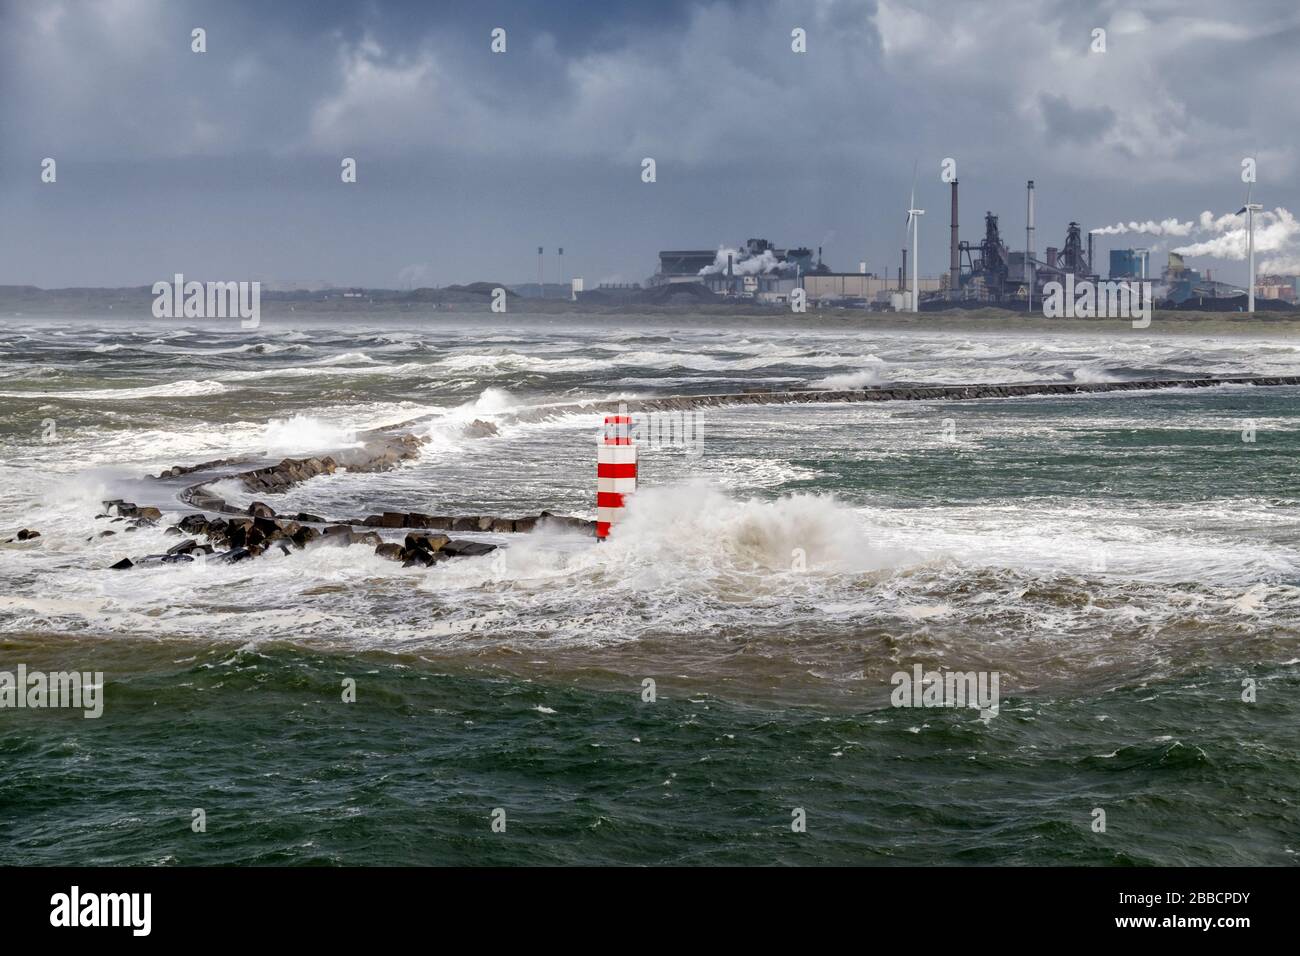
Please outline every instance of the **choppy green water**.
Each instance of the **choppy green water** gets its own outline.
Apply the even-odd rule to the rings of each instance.
[[[40,541],[0,545],[0,666],[104,671],[105,715],[0,709],[0,863],[180,863],[1293,864],[1300,846],[1300,406],[1296,389],[1225,389],[986,402],[736,408],[708,419],[704,454],[646,453],[632,521],[607,545],[544,536],[507,542],[503,565],[468,559],[426,573],[339,548],[196,573],[172,566],[107,572],[114,559],[171,545],[160,529],[90,541],[100,498],[149,491],[140,475],[177,463],[346,440],[355,428],[426,414],[431,422],[423,456],[393,474],[340,475],[295,489],[273,505],[347,515],[394,506],[463,512],[591,511],[591,422],[578,418],[523,423],[513,412],[529,402],[821,380],[1011,381],[1295,371],[1290,342],[1051,336],[878,335],[642,329],[593,347],[591,329],[458,330],[396,327],[264,329],[248,343],[208,329],[23,328],[0,337],[0,530],[40,527]],[[1001,673],[1000,713],[889,707],[890,675],[914,665]],[[494,439],[465,441],[458,424],[477,417],[500,424]],[[57,420],[58,442],[38,438],[45,419]],[[356,703],[340,700],[345,677],[357,680]],[[206,833],[191,831],[193,809],[206,811]],[[793,810],[806,813],[807,833],[791,832]],[[657,681],[657,701],[642,701],[643,679]],[[1243,679],[1255,682],[1257,701],[1242,701]]]
[[[0,862],[351,864],[668,863],[691,864],[943,863],[1110,864],[1291,864],[1300,845],[1296,809],[1300,796],[1300,666],[1260,670],[1258,703],[1241,703],[1239,669],[1076,697],[1028,697],[1004,700],[1000,716],[986,724],[970,713],[885,708],[849,714],[743,705],[660,686],[656,703],[643,703],[638,686],[593,688],[451,673],[413,657],[320,655],[275,645],[256,652],[207,647],[186,663],[168,664],[157,647],[100,654],[107,667],[153,659],[151,672],[110,682],[104,718],[25,713],[6,719],[0,743],[6,774],[0,786]],[[351,674],[359,683],[356,703],[341,702],[340,681]],[[806,810],[807,833],[791,832],[792,809]],[[191,811],[206,810],[207,832],[191,832]],[[1091,831],[1094,807],[1106,810],[1106,833]],[[495,808],[505,809],[505,833],[490,829]]]

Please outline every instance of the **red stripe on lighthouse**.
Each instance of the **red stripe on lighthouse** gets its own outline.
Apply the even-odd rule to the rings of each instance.
[[[598,463],[597,477],[610,478],[637,478],[637,464],[633,462],[628,464],[606,463]]]
[[[624,407],[620,406],[620,414],[605,416],[602,441],[597,446],[597,471],[598,485],[615,480],[630,482],[630,486],[621,491],[597,489],[597,511],[596,536],[599,541],[607,538],[626,504],[627,494],[634,490],[637,474],[636,449],[632,439],[632,416],[624,413]]]

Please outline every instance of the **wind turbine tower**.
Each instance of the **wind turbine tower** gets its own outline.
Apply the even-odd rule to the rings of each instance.
[[[924,210],[915,208],[914,190],[913,190],[911,207],[908,211],[908,222],[912,228],[912,247],[911,251],[912,271],[911,312],[919,312],[918,252],[918,231],[919,217],[924,214]]]
[[[1248,200],[1244,206],[1238,211],[1238,215],[1245,214],[1247,218],[1249,288],[1248,297],[1248,313],[1255,313],[1255,294],[1256,280],[1254,256],[1254,229],[1253,218],[1256,211],[1262,210],[1262,205],[1249,202],[1249,195]]]

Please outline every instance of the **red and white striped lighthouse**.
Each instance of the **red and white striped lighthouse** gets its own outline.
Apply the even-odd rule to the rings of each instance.
[[[625,504],[625,496],[636,491],[637,465],[636,448],[631,437],[632,419],[629,414],[605,415],[603,440],[598,444],[596,538],[601,541],[609,536],[612,525],[618,521]]]

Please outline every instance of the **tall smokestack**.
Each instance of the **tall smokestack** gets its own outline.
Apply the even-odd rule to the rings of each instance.
[[[1089,230],[1088,237],[1088,261],[1090,274],[1096,274],[1097,270],[1094,261],[1094,234]]]
[[[1028,290],[1028,305],[1032,310],[1035,279],[1033,263],[1034,255],[1034,232],[1035,228],[1034,207],[1034,180],[1027,180],[1027,237],[1025,261],[1025,279]]]
[[[958,182],[955,178],[951,184],[951,225],[950,248],[950,270],[949,299],[955,299],[959,291],[959,275],[960,271],[959,254]]]
[[[907,250],[905,246],[902,250],[902,266],[900,270],[900,291],[904,289],[904,279],[907,273]]]

